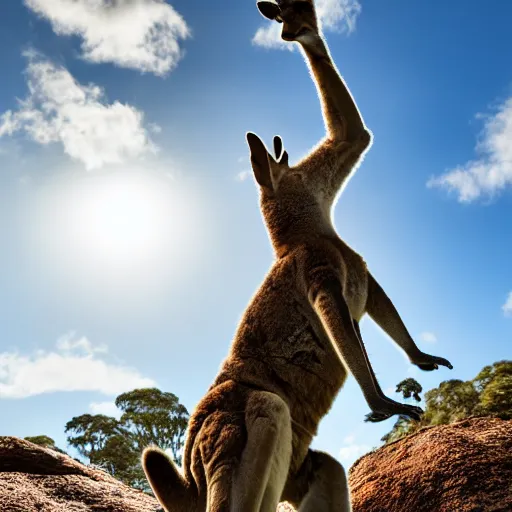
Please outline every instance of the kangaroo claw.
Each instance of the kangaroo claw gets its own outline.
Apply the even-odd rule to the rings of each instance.
[[[447,359],[440,357],[434,356],[427,354],[422,354],[418,360],[412,362],[423,371],[431,371],[435,370],[439,368],[439,366],[444,366],[450,369],[454,369],[452,365]]]
[[[390,400],[384,402],[382,406],[378,407],[370,413],[365,416],[365,422],[379,422],[387,419],[394,415],[398,415],[407,416],[413,420],[418,421],[420,420],[423,413],[423,410],[419,407],[406,404],[403,404]]]
[[[391,417],[393,415],[389,414],[385,414],[376,412],[371,412],[373,413],[368,413],[365,417],[365,422],[372,422],[374,423],[383,421]]]

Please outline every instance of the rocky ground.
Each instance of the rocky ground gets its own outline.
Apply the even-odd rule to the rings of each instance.
[[[449,425],[425,428],[417,433],[383,447],[359,459],[350,469],[349,476],[354,512],[485,512],[512,511],[512,421],[488,418],[473,418]]]
[[[126,486],[102,471],[87,467],[67,456],[14,437],[1,437],[0,442],[0,511],[5,512],[141,512],[154,512],[160,509],[155,499],[141,492]]]
[[[359,459],[350,470],[349,475],[354,512],[512,512],[512,421],[487,418],[474,418],[451,425],[427,428],[413,435],[383,447]],[[0,441],[0,512],[157,512],[160,508],[156,501],[148,495],[128,487],[102,471],[85,466],[67,456],[14,437],[2,437]],[[280,512],[292,511],[291,507],[280,505]]]

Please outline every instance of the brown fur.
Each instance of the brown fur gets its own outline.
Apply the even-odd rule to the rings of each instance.
[[[178,474],[176,469],[160,452],[150,449],[144,453],[144,465],[149,481],[167,511],[190,510],[257,512],[273,512],[280,500],[288,500],[305,512],[330,512],[351,510],[345,475],[340,464],[327,454],[312,451],[309,447],[321,420],[329,410],[347,375],[347,367],[355,376],[372,411],[371,420],[380,421],[394,414],[404,414],[418,419],[421,409],[389,400],[381,391],[366,355],[358,323],[367,311],[408,354],[412,362],[425,369],[434,369],[439,364],[450,365],[446,360],[424,354],[416,347],[391,302],[369,272],[363,259],[337,236],[331,221],[331,209],[339,192],[371,143],[371,135],[364,125],[353,99],[337,71],[319,31],[312,3],[287,0],[278,5],[263,1],[259,6],[263,14],[283,22],[283,38],[300,42],[319,93],[327,132],[326,137],[305,159],[290,167],[280,138],[274,139],[275,159],[256,135],[247,134],[255,177],[261,188],[261,208],[276,255],[276,261],[243,315],[228,356],[214,382],[191,416],[184,456],[184,475]]]

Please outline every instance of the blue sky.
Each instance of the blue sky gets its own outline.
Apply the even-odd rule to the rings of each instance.
[[[292,162],[300,159],[325,133],[316,94],[300,53],[283,48],[250,1],[205,2],[137,0],[128,9],[105,11],[105,1],[65,0],[27,0],[0,5],[0,236],[3,249],[0,253],[0,435],[50,435],[65,449],[64,424],[75,415],[87,412],[110,412],[115,395],[138,386],[156,385],[179,396],[190,412],[211,383],[227,351],[241,314],[272,262],[272,254],[258,208],[258,193],[250,172],[244,133],[253,130],[269,144],[274,133],[282,136]],[[450,359],[455,369],[426,373],[416,372],[370,319],[363,320],[362,333],[382,388],[393,398],[392,386],[412,375],[428,390],[448,378],[470,379],[485,365],[512,356],[512,229],[512,73],[510,62],[512,4],[503,1],[395,2],[324,0],[319,5],[332,54],[375,137],[373,146],[341,197],[333,215],[339,234],[365,258],[370,268],[394,302],[414,338],[424,351]],[[375,425],[362,422],[368,408],[352,376],[322,424],[314,445],[337,456],[347,467],[391,428],[394,420]]]

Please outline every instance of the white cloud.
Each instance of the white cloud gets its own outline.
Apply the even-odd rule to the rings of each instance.
[[[240,172],[236,174],[236,180],[242,182],[248,179],[251,175],[251,171],[249,170],[245,170]]]
[[[485,123],[481,138],[476,147],[476,151],[480,154],[480,158],[468,162],[438,177],[431,178],[427,183],[428,187],[441,187],[457,193],[459,202],[471,202],[483,195],[490,196],[512,185],[512,97],[506,100],[499,108],[496,114],[488,117]]]
[[[56,346],[59,351],[68,353],[75,352],[81,352],[85,355],[92,355],[95,353],[104,353],[108,352],[108,347],[105,345],[93,346],[91,342],[84,336],[77,338],[75,331],[71,331],[60,337],[57,341]]]
[[[121,416],[121,412],[116,406],[114,402],[108,401],[103,402],[92,402],[90,405],[90,409],[93,414],[100,414],[118,418]]]
[[[512,316],[512,292],[510,292],[506,301],[502,308],[503,311],[506,316]]]
[[[106,395],[116,395],[137,388],[154,386],[155,382],[151,379],[142,377],[135,369],[117,364],[112,364],[99,358],[98,354],[104,354],[106,349],[104,346],[95,347],[87,338],[77,338],[74,333],[70,333],[58,340],[55,351],[47,351],[39,350],[30,355],[22,355],[16,352],[6,352],[0,353],[0,398],[21,398],[59,391],[93,391],[102,393]]]
[[[428,343],[436,343],[437,341],[437,337],[434,333],[430,332],[422,332],[420,335],[421,340]]]
[[[0,116],[0,137],[21,131],[26,133],[34,141],[41,144],[60,143],[69,156],[84,163],[87,169],[98,168],[106,164],[122,162],[156,150],[143,124],[143,113],[131,106],[115,102],[110,104],[106,103],[103,90],[94,84],[80,85],[65,68],[56,65],[32,51],[26,54],[29,60],[27,69],[29,94],[26,99],[19,101],[18,111],[8,111]]]
[[[258,28],[252,40],[253,44],[266,48],[270,48],[293,51],[295,46],[289,42],[283,41],[281,38],[282,25],[272,21],[266,21],[264,26]]]
[[[49,20],[55,33],[61,35],[76,35],[82,38],[82,46],[83,58],[94,63],[110,62],[122,67],[132,68],[161,75],[165,74],[174,68],[182,56],[182,51],[178,42],[191,34],[185,21],[169,4],[161,0],[25,0],[25,4],[37,14]]]
[[[343,441],[344,446],[340,449],[339,453],[339,457],[341,461],[351,465],[357,459],[361,456],[370,451],[371,447],[365,444],[361,444],[355,443],[356,439],[354,435],[350,435],[345,437]]]
[[[318,0],[316,9],[323,28],[330,30],[351,33],[355,30],[356,23],[357,19],[361,12],[361,4],[356,0]]]
[[[358,0],[317,0],[316,7],[318,18],[323,29],[348,34],[352,33],[355,29],[357,19],[361,12],[361,5]],[[286,42],[281,39],[281,35],[282,25],[272,21],[267,21],[264,26],[260,27],[257,31],[252,40],[254,44],[267,48],[284,49],[293,50],[295,45]]]

